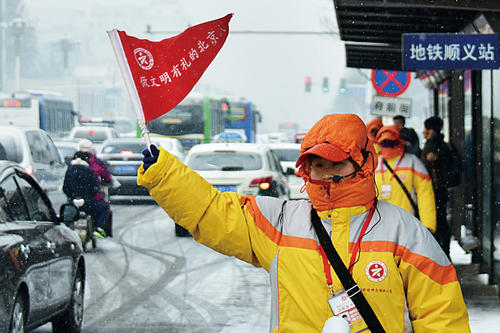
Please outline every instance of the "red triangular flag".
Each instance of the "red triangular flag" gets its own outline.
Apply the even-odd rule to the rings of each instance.
[[[229,33],[228,24],[233,14],[229,14],[224,17],[190,27],[180,34],[176,36],[156,42],[137,38],[128,35],[123,31],[114,29],[108,32],[126,84],[140,123],[142,125],[168,112],[181,102],[189,93],[222,47]]]

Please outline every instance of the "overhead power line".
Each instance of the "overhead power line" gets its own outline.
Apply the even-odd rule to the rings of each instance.
[[[229,34],[240,34],[271,35],[339,35],[339,31],[290,31],[268,30],[231,30]],[[150,26],[148,25],[145,33],[152,34],[168,34],[177,35],[183,31],[162,31],[160,30],[156,31],[152,31]]]

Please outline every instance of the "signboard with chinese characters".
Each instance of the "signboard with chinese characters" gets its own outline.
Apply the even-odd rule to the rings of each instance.
[[[412,100],[407,98],[402,98],[386,97],[377,95],[373,95],[371,105],[370,114],[378,116],[383,116],[392,117],[397,115],[401,115],[405,117],[410,117],[411,108],[411,104]]]
[[[500,67],[499,54],[499,39],[498,34],[403,34],[402,40],[403,50],[403,70],[419,70],[444,69],[448,70],[465,69],[497,69]]]

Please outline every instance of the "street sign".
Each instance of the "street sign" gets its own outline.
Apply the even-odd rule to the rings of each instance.
[[[383,96],[394,97],[398,96],[404,92],[409,86],[411,79],[411,73],[409,72],[394,71],[388,70],[377,70],[373,69],[371,74],[371,78],[373,86],[379,95]]]
[[[397,115],[401,115],[405,117],[410,117],[411,107],[412,100],[407,98],[396,98],[373,95],[371,105],[370,114],[378,116],[385,116],[392,117]]]
[[[422,70],[442,69],[446,70],[467,69],[497,69],[500,67],[499,50],[499,38],[498,34],[403,34],[402,40],[403,48],[403,68],[406,70]]]

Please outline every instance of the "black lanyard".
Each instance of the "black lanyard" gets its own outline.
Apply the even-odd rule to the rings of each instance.
[[[321,245],[330,263],[348,295],[355,305],[368,327],[372,333],[385,333],[385,331],[363,294],[360,288],[353,279],[333,245],[331,240],[322,223],[315,209],[312,207],[311,214],[311,220]]]

